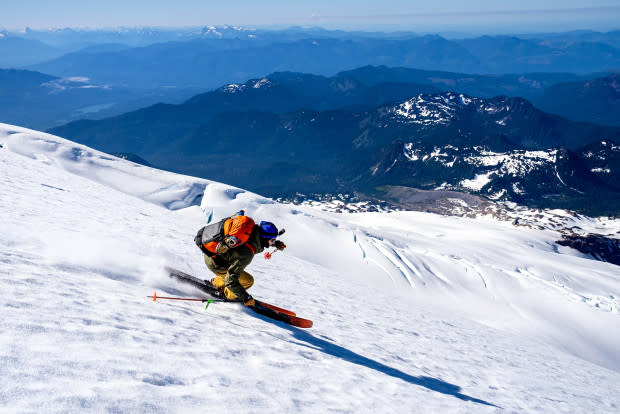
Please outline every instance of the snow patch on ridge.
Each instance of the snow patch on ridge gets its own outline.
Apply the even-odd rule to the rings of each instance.
[[[485,173],[476,175],[473,179],[460,181],[460,185],[465,188],[476,191],[480,191],[484,186],[488,184],[491,180],[490,175],[493,173]]]
[[[258,89],[263,87],[272,85],[271,81],[269,79],[265,78],[259,80],[254,83],[253,88]]]
[[[392,111],[394,114],[404,119],[409,123],[413,123],[425,125],[442,124],[448,124],[452,118],[455,111],[453,107],[449,106],[444,98],[440,96],[431,96],[420,94],[420,95],[395,107]]]
[[[221,88],[222,91],[233,94],[244,90],[246,86],[242,84],[243,85],[232,83]]]
[[[420,143],[406,143],[403,147],[403,154],[410,162],[436,162],[441,164],[445,167],[454,167],[457,162],[460,164],[465,163],[483,169],[475,181],[480,182],[482,175],[487,176],[492,172],[499,176],[525,177],[534,171],[546,168],[554,168],[557,161],[558,150],[543,150],[535,151],[515,150],[503,153],[490,151],[482,147],[464,148],[460,149],[451,145],[429,147]],[[465,187],[473,189],[480,187],[471,180],[465,180]]]
[[[497,153],[489,151],[481,151],[480,155],[467,157],[466,156],[465,161],[473,165],[491,167],[500,167],[497,173],[523,177],[534,170],[546,165],[552,164],[556,162],[557,150],[545,151],[531,151],[515,150],[505,153]]]
[[[511,109],[509,105],[505,104],[497,104],[478,98],[469,97],[465,95],[449,92],[437,94],[421,94],[407,101],[388,109],[388,113],[392,113],[395,117],[403,122],[428,126],[439,124],[445,125],[450,123],[459,107],[469,106],[473,106],[477,112],[481,112],[489,114],[495,114],[508,113]],[[496,121],[498,125],[506,126],[509,116],[505,116],[504,118]]]

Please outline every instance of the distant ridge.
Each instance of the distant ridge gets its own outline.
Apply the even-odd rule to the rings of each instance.
[[[100,121],[81,121],[52,129],[53,133],[108,152],[128,152],[138,154],[160,167],[193,175],[224,181],[270,195],[293,191],[370,191],[381,185],[407,185],[425,189],[452,188],[490,197],[546,207],[562,206],[579,210],[592,207],[587,194],[598,194],[610,202],[604,209],[594,208],[591,213],[615,211],[618,189],[609,183],[619,174],[614,142],[620,142],[620,129],[570,121],[538,110],[526,99],[501,96],[485,99],[452,92],[426,93],[419,91],[430,86],[415,84],[377,84],[369,86],[347,73],[330,78],[292,73],[278,73],[269,77],[251,80],[243,84],[231,84],[209,93],[197,96],[180,105],[159,105]],[[543,151],[566,154],[567,163],[559,163],[555,158],[545,167],[530,169],[530,173],[509,179],[495,179],[488,167],[455,161],[479,156],[488,151],[519,158],[519,151]],[[404,157],[406,145],[422,146],[430,158],[436,152],[452,151],[455,159],[447,170],[447,164],[417,164],[415,159]],[[603,141],[611,143],[604,154],[610,165],[595,165],[585,161],[584,145],[599,145]],[[482,174],[490,179],[475,187],[462,184]],[[571,184],[566,177],[582,177]],[[557,179],[559,165],[565,178]],[[385,93],[380,98],[370,91]]]

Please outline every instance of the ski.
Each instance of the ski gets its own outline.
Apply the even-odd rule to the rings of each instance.
[[[165,267],[165,269],[168,273],[171,278],[190,285],[214,297],[221,299],[225,299],[224,295],[207,280],[202,280],[176,269],[169,267]]]
[[[283,313],[288,315],[291,316],[297,316],[295,312],[282,308],[279,307],[265,302],[258,300],[255,299],[255,303],[263,307],[268,308],[277,312]]]
[[[255,312],[262,315],[276,320],[281,321],[294,326],[302,328],[310,328],[313,326],[313,322],[310,320],[287,314],[273,310],[273,309],[262,306],[257,300],[256,305],[252,307],[248,307]]]
[[[312,321],[299,317],[292,311],[255,299],[255,306],[249,308],[255,312],[264,316],[287,323],[291,325],[303,328],[309,328],[313,325]],[[168,273],[170,277],[176,280],[190,285],[216,298],[226,301],[224,296],[220,290],[215,287],[207,280],[202,280],[179,270],[166,266],[165,269]]]
[[[225,298],[221,291],[212,285],[210,281],[206,280],[202,280],[174,268],[166,267],[166,271],[168,272],[170,277],[177,280],[191,285],[206,293],[219,299],[225,299]],[[296,316],[295,312],[261,301],[255,299],[255,302],[266,308],[292,316]]]

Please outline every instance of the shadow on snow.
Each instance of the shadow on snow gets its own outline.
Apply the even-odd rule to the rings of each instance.
[[[294,338],[301,342],[299,344],[324,353],[344,360],[351,363],[365,367],[402,380],[414,385],[420,386],[439,393],[452,396],[464,401],[468,401],[497,408],[501,408],[489,402],[461,393],[461,387],[436,378],[425,376],[414,376],[400,370],[363,356],[331,342],[318,338],[306,331],[291,326],[257,314],[256,316],[271,322],[276,323],[292,332]]]

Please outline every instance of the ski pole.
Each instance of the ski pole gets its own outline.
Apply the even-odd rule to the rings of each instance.
[[[155,291],[154,296],[148,296],[146,297],[153,298],[153,301],[157,301],[157,299],[173,300],[190,301],[194,301],[205,302],[207,303],[205,307],[206,310],[212,302],[227,302],[227,300],[221,299],[211,299],[193,298],[171,297],[165,297],[157,296]]]

